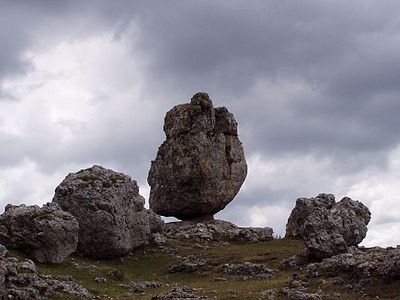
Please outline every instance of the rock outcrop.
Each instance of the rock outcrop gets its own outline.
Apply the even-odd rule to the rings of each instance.
[[[183,288],[178,287],[174,287],[166,292],[166,293],[152,297],[152,300],[189,300],[187,299],[194,300],[211,300],[211,298],[204,296],[199,295],[197,290],[196,289],[183,287]]]
[[[241,279],[244,280],[252,278],[259,278],[266,279],[272,277],[275,272],[271,269],[267,268],[264,264],[257,264],[249,262],[244,262],[239,264],[224,264],[219,267],[219,270],[225,273]]]
[[[272,228],[266,227],[239,227],[232,223],[221,220],[209,220],[201,222],[195,221],[191,221],[171,222],[165,224],[165,233],[167,237],[176,239],[183,238],[188,238],[200,241],[228,241],[251,242],[257,242],[271,240],[273,239],[273,232]]]
[[[158,214],[165,216],[173,216],[183,220],[201,218],[205,219],[210,218],[216,213],[224,208],[237,194],[247,174],[247,166],[242,145],[238,137],[237,124],[233,115],[224,107],[214,108],[212,102],[206,93],[198,93],[193,96],[190,103],[176,106],[166,114],[164,122],[164,129],[166,136],[166,141],[160,146],[156,158],[152,163],[148,178],[148,182],[151,187],[150,196],[150,208]]]
[[[75,216],[79,223],[79,230],[78,251],[84,255],[91,257],[104,258],[121,256],[142,245],[151,243],[153,234],[162,228],[163,221],[155,214],[144,209],[144,198],[140,195],[137,183],[128,176],[96,165],[90,168],[69,174],[56,189],[53,201],[59,204],[61,208]]]
[[[79,299],[90,299],[95,298],[87,290],[74,281],[71,277],[49,276],[40,275],[34,262],[30,260],[20,261],[13,257],[6,257],[6,248],[0,244],[0,299],[44,299],[47,297],[59,292],[68,294]]]
[[[323,260],[319,263],[313,263],[308,265],[306,269],[307,273],[310,277],[315,277],[326,276],[335,277],[342,274],[346,274],[357,283],[366,284],[373,278],[378,278],[388,282],[400,279],[400,246],[393,248],[394,247],[384,248],[377,247],[369,248],[364,248],[350,247],[348,253],[336,255]]]
[[[349,246],[354,246],[360,243],[366,235],[367,231],[367,224],[369,223],[371,215],[369,209],[360,202],[352,200],[347,197],[336,203],[334,195],[328,194],[321,194],[314,198],[303,198],[297,199],[296,204],[288,220],[286,228],[286,237],[302,237],[305,242],[309,256],[315,259],[323,259],[338,254],[347,252]]]
[[[62,211],[58,204],[54,203],[48,203],[41,208],[38,206],[31,206],[21,205],[17,206],[11,205],[7,205],[4,212],[0,217],[0,242],[10,249],[17,249],[25,251],[31,258],[39,262],[50,263],[60,263],[69,255],[77,250],[78,234],[78,222],[70,213]]]

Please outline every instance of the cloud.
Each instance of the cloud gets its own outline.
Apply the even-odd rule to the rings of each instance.
[[[56,5],[51,1],[4,1],[0,13],[0,154],[0,204],[15,201],[38,203],[51,199],[54,188],[68,172],[73,172],[96,163],[127,173],[139,181],[142,193],[149,194],[146,178],[150,163],[163,139],[162,124],[165,113],[174,105],[188,101],[196,91],[208,91],[216,106],[226,106],[235,114],[249,165],[249,175],[239,195],[219,216],[242,225],[272,226],[282,236],[287,218],[296,198],[314,196],[321,192],[333,192],[339,199],[346,194],[366,203],[373,213],[367,243],[400,243],[395,235],[400,219],[394,212],[400,208],[398,202],[399,194],[394,187],[400,176],[398,168],[400,91],[398,53],[400,46],[399,1],[361,1],[349,2],[307,0],[300,3],[265,1],[204,1],[187,3],[183,1],[134,1],[65,1]]]

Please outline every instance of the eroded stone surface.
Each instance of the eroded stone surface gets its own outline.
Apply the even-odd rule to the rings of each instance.
[[[316,259],[321,259],[341,253],[347,252],[349,246],[354,246],[360,243],[366,235],[367,231],[367,224],[369,223],[371,214],[368,208],[358,201],[355,201],[347,197],[336,203],[333,195],[329,194],[321,194],[314,198],[303,198],[297,199],[295,208],[293,209],[288,221],[286,228],[286,237],[302,237],[305,242],[309,256]]]
[[[221,220],[209,220],[205,221],[186,221],[166,223],[165,226],[165,235],[171,238],[188,238],[200,241],[219,241],[223,240],[230,241],[253,242],[265,241],[273,239],[273,232],[272,228],[266,227],[239,227],[233,223]]]
[[[46,299],[47,297],[59,292],[65,293],[79,298],[80,299],[88,299],[95,298],[85,288],[81,286],[70,276],[46,276],[40,275],[34,262],[30,260],[19,261],[19,260],[13,257],[6,257],[3,251],[0,255],[0,299],[33,299]]]
[[[209,300],[212,299],[205,296],[202,296],[197,293],[196,289],[189,288],[183,287],[175,287],[163,294],[152,297],[152,300],[180,300],[178,299],[187,300]]]
[[[178,262],[173,264],[168,267],[168,273],[192,273],[207,268],[208,260],[199,258],[195,256],[191,255],[187,257],[179,258]]]
[[[248,262],[244,262],[239,264],[224,264],[219,267],[219,271],[220,270],[225,273],[242,279],[257,278],[269,278],[274,274],[273,270],[269,269],[265,265]]]
[[[140,195],[137,183],[128,176],[96,165],[90,168],[69,174],[56,189],[53,201],[59,204],[61,208],[75,216],[79,223],[80,228],[79,233],[78,249],[83,255],[100,258],[115,257],[123,255],[137,247],[146,244],[151,243],[153,234],[162,228],[162,221],[157,215],[144,209],[144,198]]]
[[[365,284],[373,277],[382,279],[388,282],[400,279],[400,246],[393,248],[392,247],[386,248],[375,247],[371,248],[358,248],[353,246],[349,248],[349,252],[347,253],[336,255],[325,259],[318,263],[309,264],[306,269],[310,277],[329,276],[334,277],[339,275],[342,273],[346,273],[350,275],[355,279]]]
[[[233,115],[225,107],[213,108],[212,102],[206,93],[198,93],[192,98],[190,103],[175,106],[165,115],[164,128],[167,140],[160,146],[156,158],[152,163],[148,178],[148,182],[151,187],[150,198],[150,206],[157,214],[176,217],[180,219],[211,218],[217,212],[223,209],[237,194],[247,174],[247,166],[242,145],[237,135],[237,124]]]
[[[31,206],[21,205],[17,206],[11,205],[7,205],[5,211],[0,217],[0,242],[10,249],[17,249],[25,251],[31,258],[37,261],[47,263],[60,263],[69,255],[77,250],[78,234],[79,227],[77,220],[69,213],[61,210],[58,204],[54,203],[48,203],[41,208],[38,206]]]

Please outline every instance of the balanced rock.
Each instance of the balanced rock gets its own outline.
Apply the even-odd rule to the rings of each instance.
[[[211,218],[216,213],[224,208],[235,196],[238,192],[247,175],[247,166],[242,145],[238,137],[237,124],[233,115],[224,107],[214,108],[212,102],[206,93],[197,93],[192,98],[190,103],[178,105],[173,108],[166,114],[164,122],[164,131],[166,135],[166,141],[160,146],[156,158],[152,163],[148,178],[148,182],[151,187],[150,196],[150,207],[158,214],[166,216],[173,216],[183,220],[190,219],[204,219]]]
[[[301,198],[297,199],[296,204],[288,220],[286,227],[286,237],[302,237],[305,242],[309,256],[315,259],[323,259],[338,254],[347,252],[349,246],[353,246],[357,245],[365,238],[367,231],[367,224],[369,223],[371,215],[369,209],[360,202],[346,197],[336,204],[334,195],[329,194],[321,194],[314,198]]]
[[[60,263],[69,255],[77,250],[78,234],[79,227],[77,221],[70,213],[62,211],[58,204],[54,203],[48,203],[41,208],[38,206],[31,206],[21,205],[17,206],[11,205],[7,205],[4,212],[0,217],[0,242],[10,249],[18,249],[23,250],[33,259],[39,262],[50,263]]]
[[[128,176],[96,165],[93,167],[69,174],[56,189],[53,201],[59,204],[61,208],[75,216],[79,223],[79,230],[78,251],[84,255],[98,258],[117,257],[125,254],[137,247],[151,242],[151,237],[162,225],[161,219],[156,215],[144,209],[144,198],[140,195],[137,183]],[[150,226],[150,218],[152,224],[159,224]],[[158,218],[158,223],[154,220]]]

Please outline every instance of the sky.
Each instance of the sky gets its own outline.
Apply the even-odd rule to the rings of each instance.
[[[68,0],[64,1],[42,0],[0,0],[0,214],[7,203],[44,204],[52,199],[55,188],[67,174],[97,164],[129,175],[138,182],[141,194],[148,200],[149,189],[146,180],[150,164],[165,137],[162,130],[164,114],[175,105],[188,102],[193,94],[201,91],[208,92],[215,106],[225,106],[235,115],[248,164],[248,176],[237,197],[216,217],[244,226],[270,226],[278,237],[284,235],[286,222],[297,198],[315,196],[320,193],[333,193],[339,201],[344,195],[360,201],[371,209],[372,217],[364,245],[394,246],[400,244],[400,116],[400,2],[396,0],[373,1],[315,0],[292,1],[248,0],[153,1]]]

